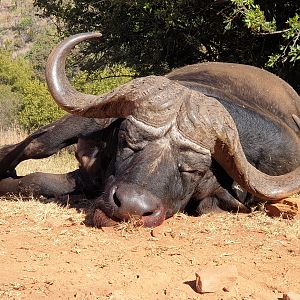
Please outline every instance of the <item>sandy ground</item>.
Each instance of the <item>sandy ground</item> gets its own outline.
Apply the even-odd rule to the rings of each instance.
[[[66,206],[30,199],[2,199],[0,213],[0,299],[227,299],[282,299],[283,292],[292,291],[300,291],[300,221],[294,220],[273,219],[261,213],[247,215],[237,214],[217,214],[194,217],[179,214],[168,220],[161,226],[152,230],[144,228],[135,227],[131,224],[121,224],[115,228],[96,229],[88,225],[88,214],[85,208],[86,204],[72,208],[72,203]],[[238,279],[235,285],[227,292],[221,290],[211,294],[198,294],[195,290],[195,272],[206,266],[235,265],[238,270]]]

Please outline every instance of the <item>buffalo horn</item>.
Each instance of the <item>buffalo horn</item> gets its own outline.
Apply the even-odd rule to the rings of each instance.
[[[278,176],[270,176],[258,170],[248,162],[243,151],[236,126],[232,118],[226,109],[215,99],[195,92],[191,92],[190,100],[184,103],[179,114],[178,119],[179,130],[188,138],[204,148],[210,150],[211,154],[234,180],[249,192],[260,199],[271,201],[276,201],[294,194],[300,192],[300,167],[289,173]]]
[[[54,99],[62,108],[70,113],[86,117],[99,118],[120,118],[132,115],[141,121],[153,126],[161,126],[171,121],[174,117],[174,113],[177,111],[181,101],[180,95],[173,90],[172,82],[166,78],[161,76],[151,76],[135,79],[108,93],[101,96],[89,95],[78,92],[71,86],[65,72],[65,67],[66,57],[77,44],[83,41],[100,38],[101,33],[82,33],[70,37],[64,40],[56,47],[53,50],[49,56],[46,67],[46,78],[49,90]]]

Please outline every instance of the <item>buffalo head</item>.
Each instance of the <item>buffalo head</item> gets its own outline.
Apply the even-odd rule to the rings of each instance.
[[[50,92],[57,103],[66,111],[83,117],[115,120],[122,119],[117,138],[117,145],[114,156],[110,163],[103,193],[96,201],[95,223],[102,224],[115,220],[127,220],[132,216],[139,217],[145,226],[155,226],[161,224],[164,219],[185,208],[193,196],[199,192],[208,196],[220,188],[210,170],[213,157],[232,178],[246,190],[261,199],[274,200],[283,198],[299,190],[299,182],[300,168],[286,175],[272,177],[258,171],[246,159],[240,143],[235,123],[224,107],[214,98],[205,96],[163,76],[152,76],[135,79],[107,94],[100,96],[82,94],[72,88],[65,74],[65,61],[68,54],[73,47],[82,41],[101,37],[100,33],[85,33],[73,36],[65,40],[53,50],[47,62],[46,77]],[[244,205],[240,204],[241,211]]]

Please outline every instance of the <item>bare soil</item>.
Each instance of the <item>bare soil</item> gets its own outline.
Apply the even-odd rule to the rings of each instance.
[[[282,299],[283,293],[290,291],[300,292],[300,221],[267,217],[264,213],[242,214],[216,214],[193,217],[179,214],[168,220],[160,227],[153,229],[135,227],[133,222],[112,228],[97,229],[89,226],[88,211],[84,208],[71,208],[71,204],[64,206],[51,202],[33,199],[1,199],[0,204],[0,299],[245,299]],[[239,275],[236,284],[228,291],[220,291],[209,294],[198,294],[195,290],[195,272],[207,266],[228,265],[236,265]]]

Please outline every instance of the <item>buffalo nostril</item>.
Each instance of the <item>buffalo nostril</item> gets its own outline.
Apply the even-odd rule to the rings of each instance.
[[[121,202],[118,197],[117,198],[116,191],[113,195],[113,199],[117,207],[121,207]]]
[[[150,216],[154,213],[151,211],[147,212],[146,212],[141,216]]]

